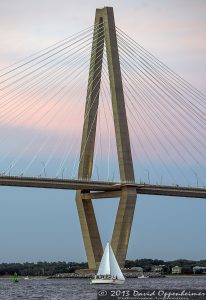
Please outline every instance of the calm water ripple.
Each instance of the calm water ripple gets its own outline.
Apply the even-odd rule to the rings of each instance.
[[[176,289],[206,289],[206,277],[181,277],[177,278],[175,277],[169,278],[158,278],[154,279],[150,278],[144,279],[127,279],[124,285],[120,287],[121,286],[95,285],[90,285],[88,279],[44,279],[36,278],[27,280],[21,279],[18,284],[13,284],[12,279],[0,279],[0,300],[18,300],[16,299],[25,300],[35,299],[42,300],[87,300],[96,300],[96,290],[101,289],[119,288],[124,289]]]

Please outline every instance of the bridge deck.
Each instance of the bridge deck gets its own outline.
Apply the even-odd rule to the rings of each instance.
[[[132,186],[136,188],[137,194],[158,195],[170,196],[174,196],[196,198],[206,198],[206,188],[198,188],[175,186],[171,186],[157,185],[147,184],[127,183],[113,182],[95,181],[72,179],[42,178],[26,177],[22,177],[2,176],[0,179],[0,186],[10,186],[23,187],[42,188],[59,189],[78,190],[82,190],[85,194],[85,199],[90,197],[94,199],[99,198],[118,197],[123,187]],[[92,191],[91,195],[87,194]]]

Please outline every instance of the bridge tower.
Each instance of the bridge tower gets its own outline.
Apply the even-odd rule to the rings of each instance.
[[[121,181],[135,181],[127,120],[124,97],[121,74],[117,41],[113,9],[111,6],[96,10],[90,66],[83,130],[78,177],[90,179],[92,174],[95,139],[100,86],[104,43],[106,47],[111,95],[117,149],[120,175]],[[122,189],[118,208],[112,238],[112,248],[121,267],[124,267],[133,217],[136,201],[136,189],[130,187],[126,187]],[[94,270],[98,268],[103,252],[100,236],[91,199],[85,199],[81,196],[83,191],[77,191],[76,196],[76,201],[82,233],[88,261],[89,268]]]

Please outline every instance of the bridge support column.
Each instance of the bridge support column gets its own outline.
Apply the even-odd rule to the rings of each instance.
[[[116,141],[121,181],[131,182],[135,182],[129,135],[124,97],[121,74],[117,41],[113,10],[110,6],[105,8],[96,10],[95,25],[92,50],[90,68],[89,80],[87,94],[84,124],[83,131],[78,178],[91,178],[93,162],[93,158],[96,128],[97,114],[99,100],[99,96],[104,40],[105,42],[107,55],[109,76],[111,95]],[[127,251],[129,239],[136,199],[136,190],[130,187],[128,187],[121,192],[120,201],[115,223],[112,241],[112,246],[117,259],[123,268]],[[88,260],[89,268],[93,269],[98,267],[102,254],[102,246],[92,204],[90,198],[84,199],[81,198],[81,192],[77,192],[76,199],[80,222],[86,251]],[[102,27],[104,30],[102,34]]]
[[[120,266],[122,268],[124,267],[127,251],[129,240],[131,228],[136,202],[136,189],[134,188],[124,188],[122,191],[122,195],[121,195],[118,209],[114,228],[112,238],[112,244],[111,242],[112,247],[117,259]]]
[[[94,211],[92,202],[91,198],[86,200],[81,198],[81,191],[77,191],[76,196],[76,201],[79,217],[82,233],[83,239],[88,261],[89,269],[97,269],[101,260],[101,259],[103,252],[102,246],[100,238],[99,231],[97,225]]]
[[[107,53],[109,75],[112,100],[113,114],[115,129],[116,140],[119,164],[120,176],[122,181],[134,182],[135,180],[133,166],[130,143],[124,96],[121,75],[117,40],[114,17],[112,8],[107,8],[105,11],[105,38]],[[125,260],[128,246],[131,228],[136,201],[136,190],[133,188],[127,188],[122,190],[122,192],[119,203],[112,239],[112,247],[115,255],[121,267],[124,267]]]
[[[96,129],[97,115],[99,100],[99,96],[101,76],[104,45],[104,36],[103,19],[96,14],[91,56],[90,63],[90,69],[88,82],[86,103],[85,110],[81,149],[78,176],[79,179],[90,179],[92,174],[94,150]],[[76,196],[76,201],[82,233],[89,266],[90,269],[97,269],[99,265],[103,252],[101,241],[94,211],[91,199],[82,199],[81,195],[81,191],[77,191]]]

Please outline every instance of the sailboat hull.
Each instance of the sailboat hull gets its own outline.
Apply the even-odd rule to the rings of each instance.
[[[123,284],[125,280],[111,279],[95,279],[91,280],[90,284]]]

